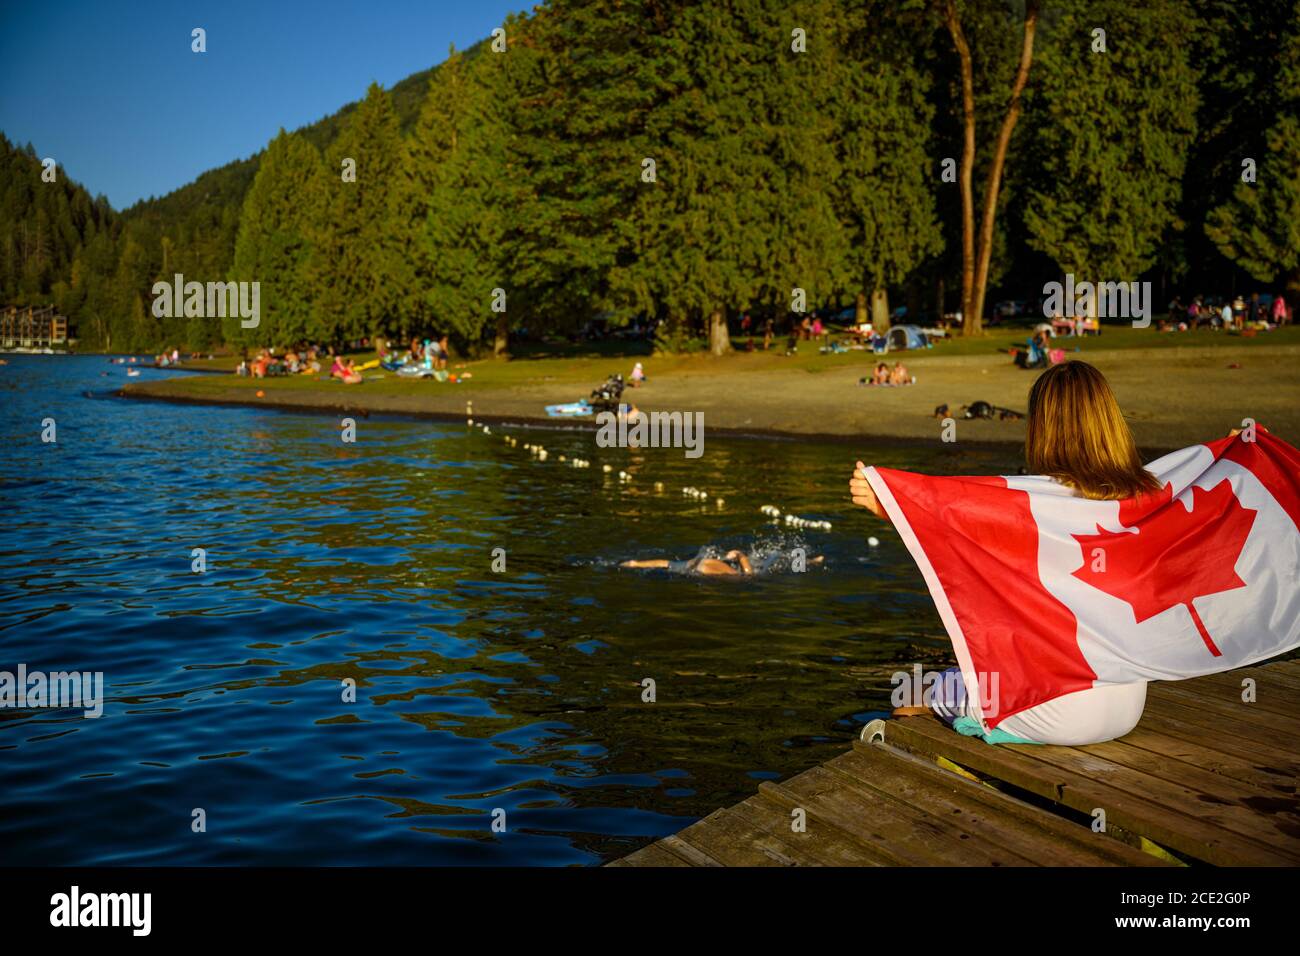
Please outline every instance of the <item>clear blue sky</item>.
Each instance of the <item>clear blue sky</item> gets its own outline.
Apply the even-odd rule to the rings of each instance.
[[[531,0],[144,0],[0,0],[0,131],[19,146],[31,141],[39,156],[56,158],[60,169],[120,209],[151,195],[162,195],[194,179],[199,173],[260,151],[281,126],[291,130],[314,121],[363,96],[371,80],[390,88],[395,82],[444,60],[452,42],[460,50],[489,35],[509,12],[531,9]],[[207,29],[207,53],[191,52],[191,29]]]

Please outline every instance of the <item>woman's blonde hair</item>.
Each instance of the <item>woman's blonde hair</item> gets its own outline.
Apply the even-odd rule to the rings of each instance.
[[[1108,382],[1096,368],[1082,361],[1067,361],[1044,372],[1032,386],[1029,397],[1026,443],[1026,460],[1029,473],[1048,475],[1078,490],[1084,498],[1106,500],[1126,499],[1160,490],[1160,484],[1143,467],[1133,438]]]

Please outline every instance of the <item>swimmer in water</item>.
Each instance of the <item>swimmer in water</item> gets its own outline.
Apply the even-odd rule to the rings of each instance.
[[[629,560],[621,562],[620,567],[643,569],[664,569],[678,573],[694,573],[708,575],[752,575],[756,572],[747,554],[739,550],[731,550],[721,559],[699,555],[692,559],[677,561],[666,559]],[[807,566],[820,565],[824,559],[820,554],[807,560]]]

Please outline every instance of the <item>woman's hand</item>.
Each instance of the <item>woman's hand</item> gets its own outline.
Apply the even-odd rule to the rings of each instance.
[[[1242,428],[1234,428],[1230,430],[1228,437],[1234,437],[1242,432]],[[1256,431],[1262,431],[1266,432],[1268,431],[1262,424],[1256,423],[1255,425]]]
[[[866,466],[858,460],[849,485],[850,492],[853,503],[867,508],[881,518],[887,518],[887,514],[879,502],[867,479],[865,472]]]

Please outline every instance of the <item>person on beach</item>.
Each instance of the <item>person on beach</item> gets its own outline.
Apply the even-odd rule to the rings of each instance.
[[[1271,318],[1273,324],[1279,326],[1287,324],[1289,320],[1287,306],[1285,298],[1279,294],[1273,299],[1271,310]]]
[[[1029,394],[1025,454],[1028,474],[1048,475],[1072,489],[1075,496],[1096,500],[1124,500],[1161,491],[1159,483],[1143,466],[1134,441],[1109,384],[1096,368],[1081,361],[1069,361],[1048,369],[1036,380]],[[1146,681],[1100,685],[1060,696],[1012,715],[998,725],[1003,732],[1028,742],[1076,744],[1111,740],[1132,731],[1141,717],[1146,701]],[[962,717],[979,718],[980,701],[969,699],[961,679],[942,681],[940,693],[929,707],[905,706],[894,711],[898,717],[932,711],[950,723]],[[866,465],[858,461],[849,485],[852,502],[889,521],[866,476]]]
[[[449,352],[448,337],[444,335],[436,341],[431,341],[427,344],[426,355],[430,358],[432,368],[439,370],[445,370],[448,364]]]
[[[628,560],[620,563],[620,567],[639,569],[663,569],[678,573],[692,573],[706,575],[750,575],[763,572],[780,558],[780,554],[773,554],[761,564],[757,572],[748,555],[743,551],[732,549],[721,559],[706,556],[703,552],[694,558],[685,560],[655,559]],[[821,565],[825,556],[817,555],[806,560],[808,566]]]
[[[336,356],[331,371],[331,377],[337,378],[347,385],[357,384],[362,381],[362,376],[355,368],[351,360],[345,360],[340,356]]]

